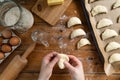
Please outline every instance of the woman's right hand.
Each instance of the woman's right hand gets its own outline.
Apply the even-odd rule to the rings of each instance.
[[[83,68],[82,62],[80,62],[80,60],[74,56],[70,55],[68,55],[68,56],[70,60],[69,62],[64,62],[65,66],[69,71],[73,80],[85,80],[85,78]]]

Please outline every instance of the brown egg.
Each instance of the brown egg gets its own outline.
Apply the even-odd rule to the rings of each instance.
[[[10,45],[4,44],[4,46],[3,44],[1,48],[2,52],[4,52],[6,53],[12,51],[12,47]]]
[[[13,33],[9,30],[5,30],[2,32],[2,36],[7,39],[11,38],[12,34]]]
[[[0,60],[4,58],[5,57],[4,53],[0,52]]]
[[[20,41],[18,37],[14,36],[9,40],[9,44],[13,46],[14,46],[18,45]]]
[[[0,46],[3,44],[3,42],[2,44],[3,39],[4,38],[0,37]]]

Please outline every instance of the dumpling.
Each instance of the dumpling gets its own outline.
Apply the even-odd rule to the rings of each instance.
[[[67,24],[68,28],[69,28],[75,25],[82,24],[81,20],[80,19],[76,17],[71,17],[73,18],[70,18]]]
[[[104,18],[98,22],[97,27],[97,28],[101,28],[109,26],[113,24],[113,23],[110,19]]]
[[[116,42],[110,42],[106,47],[106,52],[107,52],[118,49],[120,48],[120,44]]]
[[[120,53],[115,53],[111,55],[109,59],[109,63],[113,63],[119,61],[120,61]]]
[[[120,0],[118,0],[114,3],[113,8],[114,9],[120,7]]]
[[[78,29],[74,30],[71,34],[71,39],[72,39],[79,36],[86,35],[85,31],[82,29]]]
[[[63,54],[59,54],[57,55],[61,57],[60,58],[58,62],[58,65],[60,69],[64,69],[65,68],[64,63],[65,61],[69,61],[69,57],[67,55]]]
[[[86,38],[84,38],[80,40],[77,44],[77,49],[79,49],[84,46],[86,45],[90,45],[91,44],[89,40]]]
[[[105,40],[109,38],[118,36],[118,34],[115,30],[107,29],[102,33],[102,39]]]
[[[101,13],[107,13],[108,11],[106,7],[101,5],[98,5],[94,7],[91,12],[92,14],[92,16],[94,16]]]

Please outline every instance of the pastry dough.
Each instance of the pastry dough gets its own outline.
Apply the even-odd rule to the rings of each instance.
[[[109,38],[118,36],[118,34],[115,30],[107,29],[102,33],[102,39],[105,40]]]
[[[85,31],[82,29],[78,29],[74,30],[71,34],[71,39],[72,39],[79,36],[86,35]]]
[[[75,25],[81,24],[81,20],[80,19],[76,17],[71,17],[73,18],[70,18],[67,24],[68,28],[69,28]]]
[[[79,49],[84,46],[86,45],[90,45],[91,44],[89,40],[86,38],[84,38],[80,40],[77,44],[77,49]]]
[[[58,61],[58,65],[60,69],[64,69],[65,68],[64,63],[65,61],[69,61],[69,57],[67,55],[63,54],[58,54],[59,57],[60,55],[60,60]]]
[[[94,7],[91,12],[92,14],[92,16],[94,16],[101,13],[107,13],[108,11],[106,7],[101,5],[98,5]]]
[[[97,27],[97,28],[101,28],[109,26],[113,24],[113,23],[110,19],[104,18],[98,22]]]
[[[118,0],[114,3],[113,8],[114,9],[120,7],[120,0]]]
[[[119,49],[120,48],[120,44],[116,42],[111,42],[107,45],[106,50],[106,52],[113,51],[111,50]]]
[[[120,53],[115,53],[111,55],[109,59],[109,63],[112,63],[120,61]]]

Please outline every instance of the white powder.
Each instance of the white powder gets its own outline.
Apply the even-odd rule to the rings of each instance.
[[[21,6],[21,10],[22,8],[21,17],[20,14],[18,7],[13,7],[15,8],[10,8],[12,9],[8,11],[5,16],[5,22],[7,25],[8,26],[14,25],[13,26],[14,28],[12,29],[15,29],[19,31],[24,31],[22,32],[29,30],[27,29],[31,28],[34,22],[34,19],[32,13],[26,9],[22,7]],[[20,21],[19,19],[19,18],[20,17]],[[17,21],[17,24],[14,23],[16,23]],[[18,20],[19,20],[19,21],[18,21]]]
[[[20,11],[18,7],[14,7],[12,8],[8,11],[5,13],[5,18],[4,19],[6,26],[11,26],[15,24],[16,24],[20,17]]]

